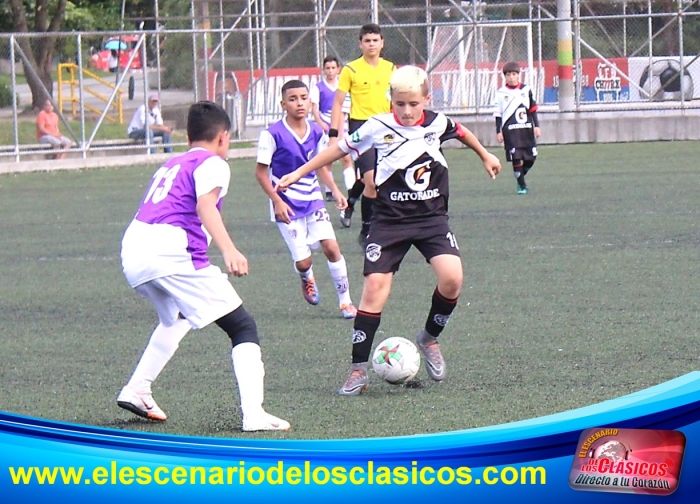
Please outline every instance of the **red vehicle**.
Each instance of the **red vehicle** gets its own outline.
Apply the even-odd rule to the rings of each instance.
[[[104,42],[102,50],[94,53],[91,57],[93,67],[100,70],[109,71],[109,61],[112,50],[115,50],[119,56],[119,67],[125,69],[139,39],[136,35],[126,35],[121,37],[111,37]],[[142,64],[140,50],[135,55],[129,69],[142,69]],[[121,50],[117,49],[121,46]]]

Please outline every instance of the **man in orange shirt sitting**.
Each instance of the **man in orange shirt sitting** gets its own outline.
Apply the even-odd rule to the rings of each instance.
[[[59,117],[55,112],[51,100],[47,99],[44,104],[43,108],[39,113],[36,120],[37,132],[37,138],[40,143],[46,143],[51,145],[55,149],[63,149],[60,153],[55,155],[53,159],[62,159],[67,155],[66,150],[75,144],[70,139],[61,135],[58,125]]]

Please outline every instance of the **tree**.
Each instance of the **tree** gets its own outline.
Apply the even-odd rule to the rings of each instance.
[[[53,91],[53,81],[51,75],[56,37],[48,35],[59,31],[65,18],[67,0],[36,0],[33,5],[33,9],[26,7],[22,0],[9,0],[13,27],[16,32],[32,32],[48,34],[46,37],[38,38],[17,37],[16,41],[27,59],[24,62],[27,81],[32,93],[32,106],[39,109],[47,98],[42,84],[51,95]],[[29,27],[28,14],[33,18],[33,26]]]

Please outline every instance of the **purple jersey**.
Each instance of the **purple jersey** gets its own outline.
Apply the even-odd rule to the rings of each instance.
[[[222,199],[228,190],[230,171],[227,163],[217,155],[204,149],[196,148],[173,158],[160,167],[155,173],[134,219],[127,229],[122,244],[122,261],[127,279],[134,286],[159,277],[201,269],[210,265],[207,253],[210,237],[205,230],[197,213],[197,198],[220,187],[217,209],[221,208]]]
[[[319,108],[319,114],[324,122],[330,125],[330,121],[333,104],[335,96],[335,90],[328,87],[324,79],[316,83],[319,93],[319,100],[318,104]]]
[[[277,185],[281,177],[292,172],[304,164],[326,146],[327,141],[320,127],[306,121],[306,134],[301,139],[291,130],[284,119],[273,124],[261,132],[258,144],[257,163],[269,166],[269,174],[273,187]],[[294,213],[292,219],[302,218],[324,207],[323,195],[315,171],[303,176],[297,183],[291,185],[285,192],[279,193],[281,198],[288,204]],[[270,215],[274,219],[274,212]]]

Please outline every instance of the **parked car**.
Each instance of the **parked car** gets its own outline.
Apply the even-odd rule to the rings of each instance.
[[[95,52],[91,57],[94,68],[105,71],[109,71],[109,62],[111,51],[116,50],[119,57],[119,68],[126,69],[129,60],[139,40],[137,36],[129,35],[120,37],[111,37],[104,42],[102,48],[99,52]],[[139,50],[135,55],[129,69],[138,69],[142,68],[141,54]]]

